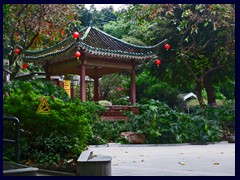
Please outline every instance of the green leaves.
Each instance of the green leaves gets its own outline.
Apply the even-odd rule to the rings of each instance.
[[[75,158],[86,148],[87,139],[91,134],[90,120],[95,119],[97,111],[97,105],[84,104],[78,101],[71,101],[65,98],[64,90],[51,84],[37,81],[16,81],[4,87],[4,93],[9,92],[8,96],[4,95],[3,110],[4,116],[15,116],[20,120],[21,136],[20,134],[21,140],[25,144],[24,149],[21,149],[22,158],[33,158],[35,161],[39,153],[43,153],[45,155],[38,158],[44,158],[49,155],[50,160],[57,161],[59,155],[62,158],[67,156],[70,152],[73,155],[69,158]],[[50,114],[44,114],[36,113],[37,110],[42,98],[47,98],[50,110]],[[34,154],[29,154],[29,152],[34,152]],[[51,95],[54,94],[54,99]]]

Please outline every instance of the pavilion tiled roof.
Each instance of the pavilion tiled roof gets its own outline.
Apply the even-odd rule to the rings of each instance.
[[[26,51],[24,59],[25,62],[33,62],[39,64],[44,64],[48,60],[56,59],[56,57],[74,58],[74,53],[77,50],[81,50],[90,55],[95,55],[103,57],[114,57],[118,59],[127,59],[144,60],[153,58],[157,57],[157,53],[167,40],[166,39],[153,46],[139,46],[132,44],[126,42],[110,35],[104,32],[93,26],[89,26],[88,28],[84,28],[78,32],[82,35],[76,40],[71,36],[67,38],[59,43],[51,47],[38,51]]]

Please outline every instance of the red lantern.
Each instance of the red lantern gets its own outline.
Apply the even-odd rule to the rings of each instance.
[[[72,34],[74,38],[75,39],[76,39],[81,35],[76,31]]]
[[[131,49],[130,52],[134,52],[134,49]]]
[[[164,47],[167,51],[169,50],[171,46],[169,44],[165,44]]]
[[[82,53],[78,51],[77,52],[76,51],[74,55],[78,60],[80,58],[82,54],[80,54]]]
[[[27,69],[28,67],[28,65],[27,64],[23,64],[22,67],[23,69]]]
[[[20,53],[20,49],[16,48],[14,49],[14,53],[18,55]]]
[[[155,63],[159,68],[160,63],[161,65],[161,60],[157,59],[155,62]]]

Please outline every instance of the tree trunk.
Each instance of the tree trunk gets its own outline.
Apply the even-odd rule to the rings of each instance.
[[[217,106],[215,93],[214,88],[212,82],[212,73],[208,73],[204,78],[203,81],[205,89],[206,89],[208,101],[208,105],[211,107],[216,108]]]
[[[196,94],[201,108],[205,108],[204,100],[202,95],[203,85],[203,80],[201,79],[197,80],[199,81],[195,81],[196,83]]]

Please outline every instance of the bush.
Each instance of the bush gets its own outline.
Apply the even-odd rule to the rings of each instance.
[[[219,126],[220,125],[213,120],[210,121],[205,118],[201,116],[194,116],[183,113],[179,113],[173,110],[167,105],[158,101],[151,100],[146,104],[139,104],[138,106],[140,113],[139,115],[130,114],[130,118],[129,122],[133,131],[143,133],[146,137],[148,143],[183,143],[187,142],[198,143],[205,143],[208,141],[219,141],[221,137]]]
[[[210,121],[214,121],[219,123],[220,126],[222,131],[227,133],[228,134],[235,134],[235,101],[233,100],[229,100],[231,101],[227,101],[217,108],[206,108],[203,112],[203,110],[196,111],[198,112],[195,113],[203,116]]]
[[[124,139],[120,137],[120,133],[123,132],[128,131],[130,130],[128,124],[128,122],[124,120],[120,120],[114,121],[113,122],[102,119],[94,122],[92,126],[93,134],[93,135],[92,139],[89,139],[89,144],[93,144],[97,145],[101,144],[105,144],[109,142],[116,142],[121,143],[125,143],[128,141],[124,141]]]
[[[177,97],[179,93],[177,90],[171,87],[167,83],[163,82],[160,83],[156,84],[155,84],[149,87],[147,91],[146,90],[146,95],[149,99],[153,99],[158,100],[167,104],[172,108],[178,104],[178,97]]]
[[[4,116],[14,116],[19,118],[21,131],[20,136],[21,140],[21,159],[31,159],[43,162],[43,156],[39,156],[42,154],[47,158],[44,159],[48,161],[51,159],[56,161],[56,154],[61,158],[77,158],[82,151],[87,147],[87,140],[92,134],[90,122],[96,116],[94,107],[92,106],[91,112],[87,107],[88,106],[77,99],[73,101],[66,97],[64,92],[59,88],[45,82],[28,81],[30,82],[22,81],[14,82],[8,86],[5,86],[5,90],[11,93],[6,95],[6,91],[4,92],[5,96],[4,97],[3,110]],[[50,114],[44,114],[36,113],[37,110],[42,98],[47,98],[50,110]],[[47,83],[48,88],[44,87]]]

